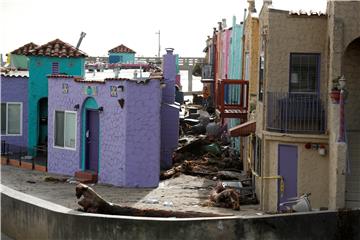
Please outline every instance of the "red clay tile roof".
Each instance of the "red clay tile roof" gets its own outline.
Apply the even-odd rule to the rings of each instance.
[[[11,52],[11,54],[23,55],[27,55],[29,52],[30,51],[37,47],[38,47],[38,45],[32,42],[29,43]]]
[[[122,44],[110,50],[109,49],[109,53],[136,53],[136,52]]]
[[[52,41],[38,47],[30,51],[28,55],[35,56],[40,56],[59,57],[87,57],[87,54],[78,49],[77,49],[73,46],[60,40],[61,39],[56,39]]]

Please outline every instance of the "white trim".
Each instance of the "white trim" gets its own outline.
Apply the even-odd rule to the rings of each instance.
[[[1,134],[1,136],[22,136],[23,130],[23,102],[2,102],[0,103],[5,103],[6,107],[5,111],[6,115],[6,132],[5,134]],[[20,133],[18,134],[9,134],[8,131],[9,120],[8,115],[8,107],[9,103],[10,105],[14,105],[16,104],[20,105]]]
[[[77,111],[59,110],[54,110],[53,115],[53,148],[69,150],[76,151],[77,133]],[[65,119],[66,117],[66,113],[74,113],[75,115],[75,144],[74,148],[66,147],[65,144],[65,133],[66,123]],[[55,138],[56,130],[55,132],[56,127],[55,123],[56,117],[56,112],[64,112],[64,146],[56,146],[55,143]]]

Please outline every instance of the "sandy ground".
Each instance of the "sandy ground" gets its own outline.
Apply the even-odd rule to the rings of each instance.
[[[160,209],[178,211],[192,211],[219,214],[232,215],[243,215],[248,216],[261,214],[258,205],[247,205],[241,206],[241,211],[236,211],[229,209],[201,206],[207,199],[212,188],[217,182],[195,176],[181,175],[179,177],[162,181],[157,188],[123,188],[101,184],[90,185],[95,191],[108,201],[121,205],[142,208]],[[73,209],[79,209],[75,195],[75,183],[59,182],[47,182],[43,180],[48,176],[57,178],[70,177],[56,174],[45,173],[18,168],[6,165],[1,165],[1,184],[21,192]],[[166,202],[173,206],[166,206]],[[153,203],[154,199],[157,203]]]

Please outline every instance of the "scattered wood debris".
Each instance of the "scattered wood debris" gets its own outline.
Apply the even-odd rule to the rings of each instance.
[[[184,212],[163,210],[153,209],[139,209],[131,207],[126,206],[122,206],[115,204],[109,202],[104,199],[98,194],[90,187],[84,184],[79,183],[76,187],[76,197],[81,200],[77,203],[84,209],[79,209],[85,212],[91,213],[95,213],[117,215],[133,216],[152,217],[174,217],[179,218],[202,217],[209,217],[230,216],[228,215],[223,215],[207,213],[194,212],[190,211]]]
[[[211,192],[209,196],[209,200],[207,204],[209,206],[221,207],[226,208],[231,208],[234,210],[240,210],[240,196],[238,192],[233,188],[225,188],[221,182],[218,182],[214,189]]]

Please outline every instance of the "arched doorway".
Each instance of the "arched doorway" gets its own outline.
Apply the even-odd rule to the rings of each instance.
[[[82,137],[81,160],[82,158],[81,164],[81,168],[83,171],[90,170],[88,171],[98,172],[99,168],[99,153],[100,148],[99,135],[100,131],[99,112],[99,108],[97,103],[95,99],[89,96],[84,102],[82,107],[82,111],[81,115],[82,123],[81,133]]]
[[[342,63],[342,72],[346,79],[346,88],[348,91],[345,107],[345,113],[347,137],[348,155],[347,154],[348,162],[348,174],[346,177],[346,193],[345,198],[347,207],[360,207],[360,134],[360,92],[360,36],[349,44],[345,51]]]

